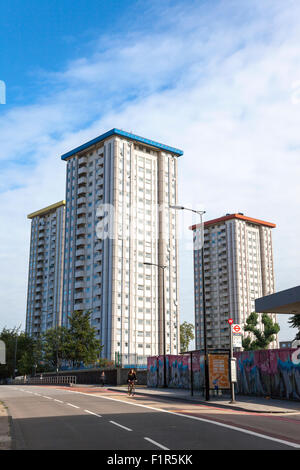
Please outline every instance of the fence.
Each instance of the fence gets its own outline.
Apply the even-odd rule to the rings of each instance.
[[[143,369],[147,369],[147,356],[143,356],[136,354],[121,354],[117,352],[115,354],[115,366],[117,367],[126,368]]]
[[[286,349],[265,350],[248,352],[246,351],[233,353],[237,360],[237,374],[236,393],[242,395],[268,396],[274,398],[279,398],[295,400],[300,400],[300,362],[293,359],[296,349],[288,348]],[[185,355],[170,355],[166,356],[166,377],[167,387],[174,388],[190,389],[196,391],[204,391],[205,385],[204,360],[203,352],[196,351]],[[148,357],[147,384],[150,387],[162,387],[164,383],[164,356]],[[219,373],[218,368],[221,363],[220,358],[216,356],[216,378]],[[214,380],[212,380],[212,367],[210,367],[210,389],[213,389]],[[208,358],[212,353],[218,356],[220,351],[209,351]],[[227,387],[221,385],[220,380],[217,388],[227,390]]]
[[[14,379],[12,383],[15,384],[19,384],[26,385],[24,384],[33,385],[54,385],[61,384],[59,385],[68,384],[76,384],[76,376],[65,376],[60,375],[56,376],[44,376],[27,378],[19,379]]]
[[[204,393],[205,387],[205,374],[204,351],[194,351],[179,355],[167,355],[165,359],[166,363],[166,383],[169,388],[191,389],[192,392],[199,392]],[[229,373],[228,366],[229,350],[208,350],[208,359],[211,357],[218,359],[218,375],[219,383],[217,383],[219,390],[229,390]],[[147,385],[150,387],[163,387],[164,383],[164,356],[158,356],[148,357],[148,364]],[[214,391],[215,387],[212,379],[210,389]],[[210,362],[213,366],[213,361]]]
[[[300,364],[293,361],[292,357],[296,349],[288,348],[282,349],[256,351],[234,353],[237,360],[237,374],[238,378],[237,387],[237,393],[244,395],[267,396],[274,398],[280,398],[296,400],[300,400]]]

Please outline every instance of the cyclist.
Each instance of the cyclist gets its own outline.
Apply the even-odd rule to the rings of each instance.
[[[128,374],[128,380],[127,378],[128,386],[128,393],[129,397],[131,395],[133,396],[134,394],[135,384],[137,380],[136,374],[134,370],[135,369],[130,369],[129,373]]]

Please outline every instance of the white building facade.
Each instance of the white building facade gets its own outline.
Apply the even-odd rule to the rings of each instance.
[[[169,210],[169,205],[177,203],[177,158],[184,152],[117,129],[112,130],[62,156],[67,165],[65,242],[63,303],[62,324],[67,325],[70,313],[75,310],[90,310],[92,317],[92,323],[103,346],[102,357],[115,360],[115,354],[128,355],[134,354],[143,357],[162,353],[165,335],[166,352],[176,354],[179,350],[178,267],[177,228],[176,214]],[[143,264],[146,262],[165,266],[165,325],[163,321],[163,296],[162,283],[163,270],[155,266]]]
[[[57,203],[28,215],[28,217],[31,221],[31,234],[27,302],[26,325],[26,332],[32,336],[37,337],[48,329],[53,328],[61,324],[62,308],[62,284],[63,278],[62,273],[64,254],[64,237],[65,201],[61,201]]]
[[[207,347],[212,348],[229,348],[229,332],[228,319],[232,318],[235,323],[244,325],[249,314],[255,311],[255,299],[273,293],[275,289],[272,241],[272,230],[277,225],[249,217],[239,214],[229,214],[220,218],[205,222],[204,227],[204,264],[205,298],[207,325]],[[201,250],[194,250],[195,318],[196,348],[201,349],[204,343],[203,328],[203,291]],[[200,228],[193,225],[194,243],[196,232]],[[269,347],[274,348],[278,346],[277,338]],[[272,318],[276,321],[276,314],[270,314]],[[261,322],[258,327],[262,329]]]

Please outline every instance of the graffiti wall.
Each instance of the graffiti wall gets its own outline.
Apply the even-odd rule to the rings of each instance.
[[[300,401],[300,365],[292,361],[292,355],[295,349],[278,349],[272,350],[235,353],[237,360],[237,372],[238,374],[237,393],[247,395],[268,396],[276,398],[295,399]]]
[[[278,349],[274,350],[270,350],[234,353],[237,360],[237,375],[238,381],[236,385],[236,390],[237,394],[247,395],[266,396],[277,398],[300,400],[300,363],[292,359],[292,354],[295,353],[295,349]],[[171,388],[176,388],[189,389],[191,386],[191,359],[190,355],[170,355],[166,357],[166,376],[167,386]],[[148,362],[147,385],[150,387],[162,387],[164,383],[164,359],[162,355],[155,357],[148,357]],[[204,358],[200,353],[193,353],[192,359],[193,381],[194,390],[203,390],[205,385]]]
[[[189,355],[166,355],[166,378],[167,386],[171,388],[176,388],[189,389],[191,385],[191,359]],[[147,385],[150,387],[162,387],[164,383],[164,360],[163,356],[156,356],[154,357],[148,357],[148,366]],[[193,368],[193,379],[194,389],[202,389],[204,386],[204,363],[203,356],[197,353],[194,354],[192,359],[193,363],[192,370]]]

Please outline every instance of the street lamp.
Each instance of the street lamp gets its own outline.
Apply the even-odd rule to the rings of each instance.
[[[148,262],[144,262],[144,265],[153,266],[155,266],[163,270],[163,280],[162,284],[163,296],[163,346],[164,366],[164,382],[163,387],[167,389],[166,370],[166,329],[165,320],[166,322],[165,313],[165,269],[168,267],[166,266]]]
[[[21,327],[21,325],[17,328],[16,333],[15,341],[14,356],[14,364],[13,375],[13,379],[15,379],[17,368],[17,355],[18,341],[18,337],[19,331]]]
[[[203,323],[204,345],[204,353],[205,375],[205,396],[207,402],[210,398],[209,393],[209,375],[208,371],[207,342],[207,330],[206,307],[205,288],[204,265],[204,235],[203,216],[207,211],[200,211],[188,208],[178,205],[170,205],[169,207],[172,209],[189,211],[198,214],[200,217],[201,249],[202,276],[202,293],[203,315]]]

